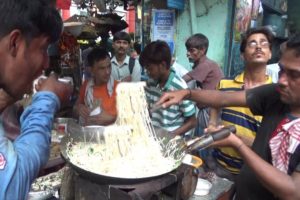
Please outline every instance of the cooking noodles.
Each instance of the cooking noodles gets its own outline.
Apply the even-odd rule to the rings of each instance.
[[[147,108],[147,103],[145,97],[144,88],[145,84],[141,82],[139,83],[120,83],[117,89],[117,97],[118,119],[114,125],[105,127],[103,134],[96,133],[94,138],[98,138],[98,142],[93,141],[93,143],[86,140],[69,145],[67,152],[71,162],[88,171],[109,176],[125,178],[139,178],[159,175],[171,171],[181,161],[182,155],[178,154],[175,144],[169,143],[165,144],[157,137],[151,122]]]

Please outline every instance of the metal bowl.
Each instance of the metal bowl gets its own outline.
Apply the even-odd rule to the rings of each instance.
[[[83,27],[84,23],[80,22],[65,22],[64,25],[64,30],[65,30],[73,35],[74,37],[78,37],[82,32]]]
[[[67,124],[70,120],[74,122],[77,122],[77,120],[73,118],[55,118],[54,122],[56,123],[63,124]]]

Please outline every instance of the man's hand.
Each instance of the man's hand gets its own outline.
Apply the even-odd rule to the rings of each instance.
[[[236,149],[238,151],[240,146],[245,144],[236,134],[230,133],[231,134],[227,137],[221,140],[215,142],[210,146],[217,147],[232,147]]]
[[[116,116],[114,116],[108,113],[104,110],[102,110],[100,114],[92,116],[87,117],[86,120],[86,125],[103,125],[101,126],[109,125],[115,122],[116,118]]]
[[[0,112],[2,112],[6,107],[15,102],[15,99],[14,99],[10,96],[2,89],[0,89]]]
[[[172,105],[174,105],[178,104],[186,97],[190,95],[190,91],[188,90],[176,90],[178,91],[167,92],[163,94],[159,100],[160,101],[157,101],[155,105],[158,106],[163,106],[161,107],[166,108]]]
[[[221,129],[225,127],[222,125],[218,125],[208,124],[208,126],[209,127],[205,128],[204,132],[207,134],[217,131],[221,130]]]
[[[73,90],[73,89],[72,85],[65,83],[59,82],[54,74],[52,74],[46,79],[42,78],[37,81],[39,82],[35,85],[35,89],[38,91],[48,91],[52,92],[56,94],[60,100],[62,105],[69,103],[71,94],[72,94]]]
[[[132,80],[132,78],[130,74],[129,76],[125,77],[120,81],[122,82],[131,82]]]
[[[78,107],[78,112],[79,116],[86,120],[90,115],[91,110],[85,105],[83,104],[79,104]]]

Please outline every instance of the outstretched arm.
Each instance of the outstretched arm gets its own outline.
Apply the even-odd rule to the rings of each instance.
[[[157,105],[161,105],[165,108],[170,106],[176,104],[180,103],[183,99],[188,99],[200,104],[212,107],[217,107],[238,106],[246,106],[246,95],[245,91],[232,92],[228,92],[213,90],[196,90],[184,89],[186,90],[181,90],[170,92],[164,93],[160,99],[156,104]]]
[[[257,177],[260,182],[273,194],[280,199],[289,200],[293,200],[300,199],[300,172],[295,171],[290,177],[288,174],[282,172],[264,160],[260,157],[254,152],[234,134],[232,134],[227,138],[214,144],[214,146],[231,146],[235,148],[241,155],[245,163],[253,170]]]

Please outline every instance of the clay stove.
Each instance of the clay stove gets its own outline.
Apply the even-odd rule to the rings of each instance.
[[[64,199],[97,200],[158,200],[160,195],[168,196],[168,199],[181,200],[186,200],[190,198],[193,194],[195,190],[197,183],[197,170],[194,168],[183,164],[176,170],[167,174],[142,182],[134,184],[124,184],[120,185],[112,184],[101,184],[93,182],[86,178],[81,176],[73,171],[73,175],[71,176],[73,180],[73,186],[68,185],[68,191],[62,192],[62,198]],[[62,189],[66,191],[66,188]]]

